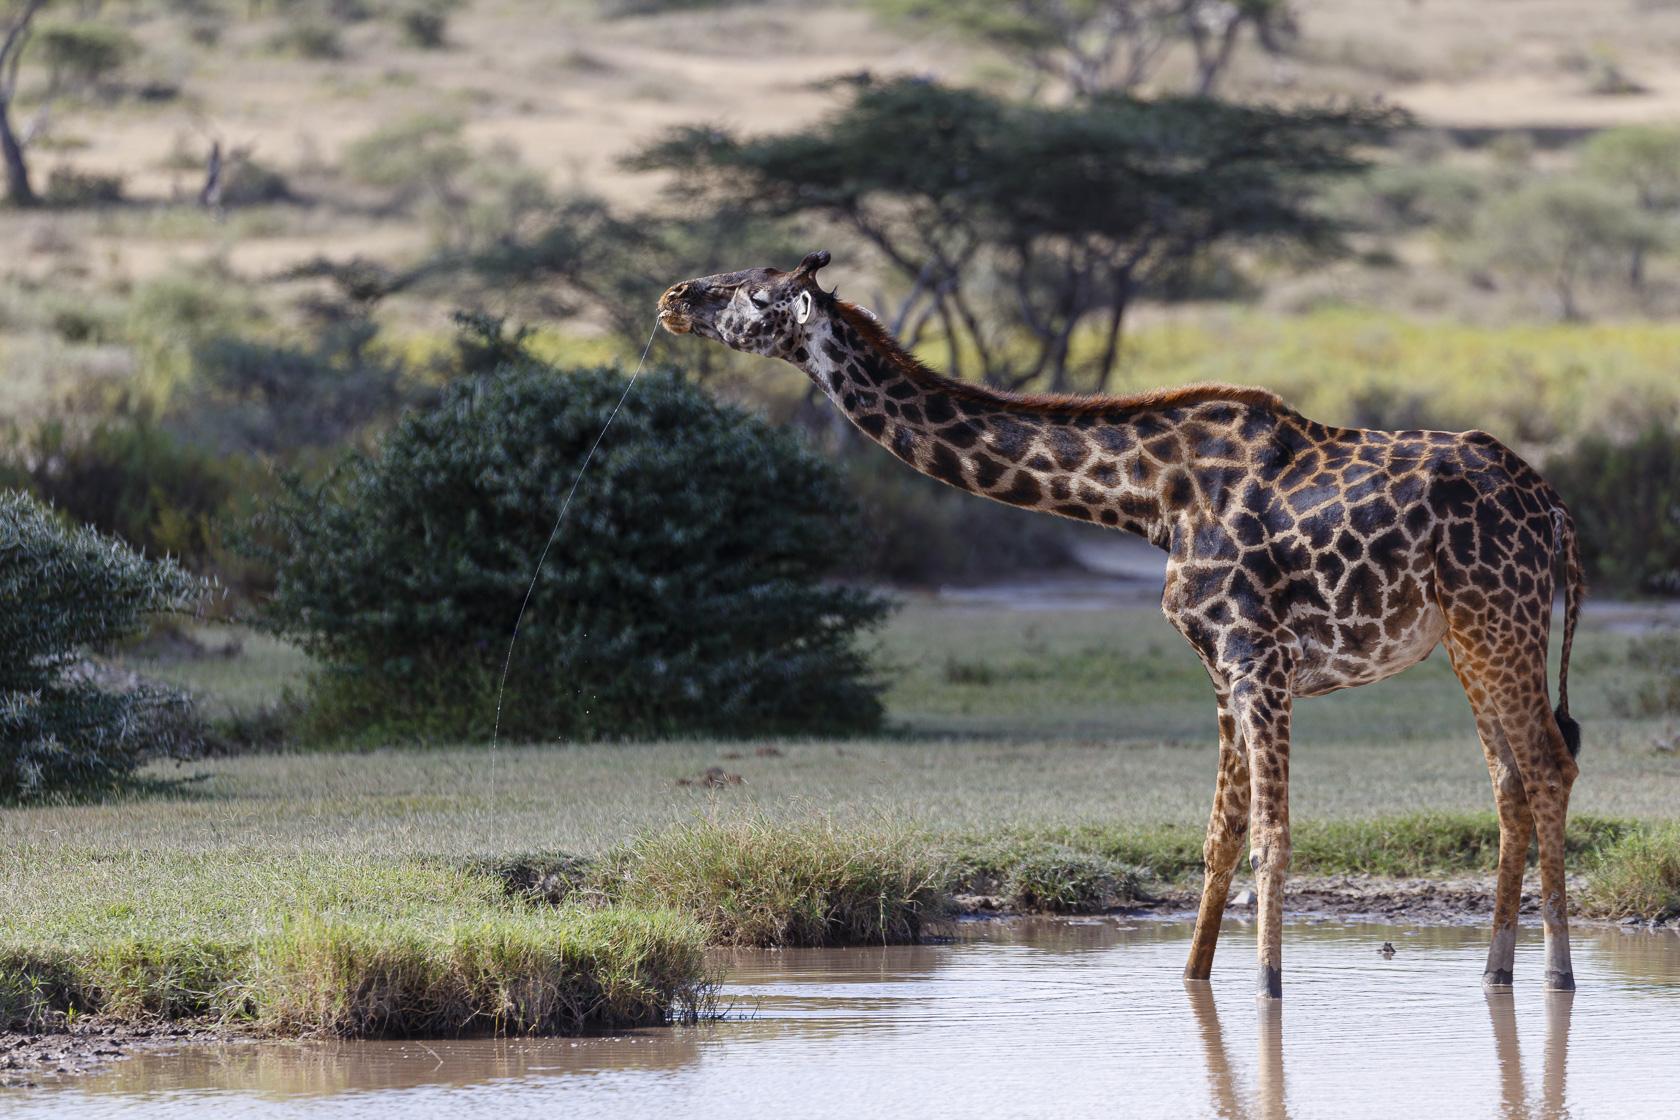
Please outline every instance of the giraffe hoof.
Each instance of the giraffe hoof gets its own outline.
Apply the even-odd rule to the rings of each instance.
[[[1557,991],[1574,991],[1576,987],[1572,972],[1554,971],[1547,971],[1545,982],[1545,986],[1548,990]]]
[[[1262,999],[1281,999],[1282,995],[1281,969],[1263,966],[1259,970],[1257,996]]]
[[[1513,982],[1512,972],[1505,970],[1485,972],[1482,979],[1484,989],[1492,991],[1505,991],[1511,989]]]

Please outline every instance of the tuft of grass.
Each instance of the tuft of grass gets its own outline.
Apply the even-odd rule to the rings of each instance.
[[[1093,913],[1139,898],[1140,872],[1105,854],[1032,834],[953,839],[953,882],[962,893],[998,896],[1010,909],[1057,913]]]
[[[1583,912],[1597,916],[1612,918],[1636,917],[1654,919],[1680,916],[1680,822],[1631,831],[1600,852],[1591,865],[1580,901]]]
[[[1105,857],[1064,849],[1033,853],[1020,860],[1011,868],[1005,881],[1005,893],[1011,905],[1017,909],[1063,913],[1087,913],[1105,910],[1137,897],[1137,875]]]
[[[491,875],[499,881],[508,894],[532,902],[561,905],[581,892],[592,892],[595,887],[592,872],[598,867],[595,860],[562,852],[533,852],[513,854],[503,857],[470,860],[467,866]]]
[[[248,974],[233,986],[233,995],[259,1024],[289,1034],[325,1033],[353,1037],[451,1037],[466,1034],[560,1034],[591,1028],[659,1023],[671,1012],[695,1018],[702,1002],[703,950],[695,923],[670,911],[566,910],[481,915],[443,931],[430,932],[387,922],[359,923],[312,916],[292,920],[254,948]]]
[[[916,941],[927,923],[945,914],[948,903],[946,863],[921,834],[897,828],[843,827],[818,814],[797,823],[754,817],[711,819],[644,834],[607,856],[600,881],[605,892],[620,906],[671,906],[698,917],[717,943],[752,946],[808,946]]]

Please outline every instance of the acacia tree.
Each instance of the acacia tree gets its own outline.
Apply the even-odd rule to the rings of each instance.
[[[1250,31],[1267,51],[1280,52],[1298,33],[1289,0],[871,0],[873,7],[885,15],[944,26],[1000,50],[1045,78],[1062,81],[1079,97],[1092,97],[1105,92],[1136,90],[1153,76],[1171,46],[1187,42],[1194,58],[1194,93],[1211,96],[1227,68],[1244,31]]]
[[[1125,314],[1137,296],[1210,249],[1259,240],[1322,251],[1338,245],[1338,225],[1313,204],[1318,180],[1364,167],[1354,148],[1400,122],[1392,109],[1285,110],[1191,98],[1147,102],[1112,94],[1069,106],[1023,105],[915,79],[862,88],[850,106],[802,132],[746,139],[712,128],[683,128],[637,156],[632,166],[674,173],[674,190],[686,199],[748,206],[767,217],[821,216],[836,222],[873,246],[908,287],[889,324],[912,347],[936,330],[950,346],[954,374],[972,358],[985,381],[1008,387],[1038,384],[1057,390],[1108,387],[1116,366]],[[1101,344],[1094,359],[1076,361],[1072,341],[1093,316],[1101,317]]]
[[[1680,127],[1647,125],[1621,127],[1596,134],[1583,148],[1581,162],[1584,172],[1617,190],[1629,190],[1652,236],[1632,238],[1627,245],[1627,282],[1636,292],[1644,288],[1646,263],[1650,251],[1672,235],[1672,221],[1680,209]]]
[[[548,222],[530,235],[508,235],[445,266],[457,283],[463,275],[477,281],[504,302],[517,293],[540,315],[558,317],[586,311],[608,326],[631,354],[648,346],[657,296],[677,278],[737,269],[742,259],[771,260],[792,258],[804,251],[776,223],[765,221],[730,199],[711,206],[688,206],[657,213],[616,213],[598,196],[572,196],[551,209]],[[682,366],[702,382],[725,366],[729,352],[721,348],[684,348]],[[676,340],[662,332],[652,342],[656,357],[669,353]]]
[[[18,86],[19,67],[37,15],[46,6],[47,0],[21,0],[10,5],[0,26],[0,160],[4,161],[8,198],[17,206],[33,205],[37,199],[30,182],[23,144],[11,119]]]
[[[74,22],[42,27],[36,20],[50,0],[0,0],[0,160],[5,166],[8,199],[16,206],[29,206],[39,201],[30,180],[25,152],[31,140],[45,128],[51,106],[64,95],[93,87],[123,66],[138,50],[135,40],[124,31],[92,22]],[[26,56],[38,60],[46,70],[35,113],[30,123],[19,129],[13,115],[17,103],[21,66]]]
[[[1554,293],[1562,319],[1573,321],[1584,319],[1579,293],[1583,284],[1612,274],[1629,256],[1646,253],[1660,242],[1660,230],[1647,215],[1598,184],[1571,177],[1537,181],[1499,200],[1480,215],[1472,239],[1464,251],[1470,265],[1506,275],[1515,285],[1542,283]]]

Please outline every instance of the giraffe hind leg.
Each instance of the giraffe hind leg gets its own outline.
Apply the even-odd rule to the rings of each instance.
[[[1564,849],[1569,795],[1578,770],[1546,696],[1543,654],[1539,659],[1540,670],[1514,681],[1498,692],[1499,721],[1517,763],[1538,842],[1541,888],[1541,916],[1545,934],[1546,986],[1554,990],[1574,990],[1568,926]]]
[[[1251,790],[1249,769],[1236,732],[1235,720],[1222,698],[1220,708],[1220,768],[1204,846],[1204,884],[1184,978],[1191,980],[1205,980],[1209,978],[1233,873],[1247,839]]]
[[[1514,958],[1523,876],[1533,833],[1533,819],[1517,763],[1500,723],[1490,691],[1474,672],[1475,661],[1467,655],[1461,643],[1450,639],[1447,643],[1449,656],[1471,705],[1490,776],[1498,815],[1500,835],[1497,881],[1492,922],[1491,942],[1483,979],[1484,987],[1497,991],[1513,984]]]

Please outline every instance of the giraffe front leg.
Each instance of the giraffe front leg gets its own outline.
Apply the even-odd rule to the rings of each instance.
[[[1232,698],[1240,733],[1246,745],[1251,782],[1251,862],[1256,879],[1258,922],[1258,993],[1261,998],[1282,998],[1282,933],[1283,889],[1291,852],[1288,804],[1288,766],[1291,696],[1287,670],[1275,667],[1265,674],[1246,677],[1233,683]]]
[[[1204,885],[1184,978],[1203,981],[1209,978],[1232,876],[1247,839],[1251,790],[1248,765],[1227,698],[1221,694],[1219,708],[1220,760],[1216,790],[1204,846]]]

